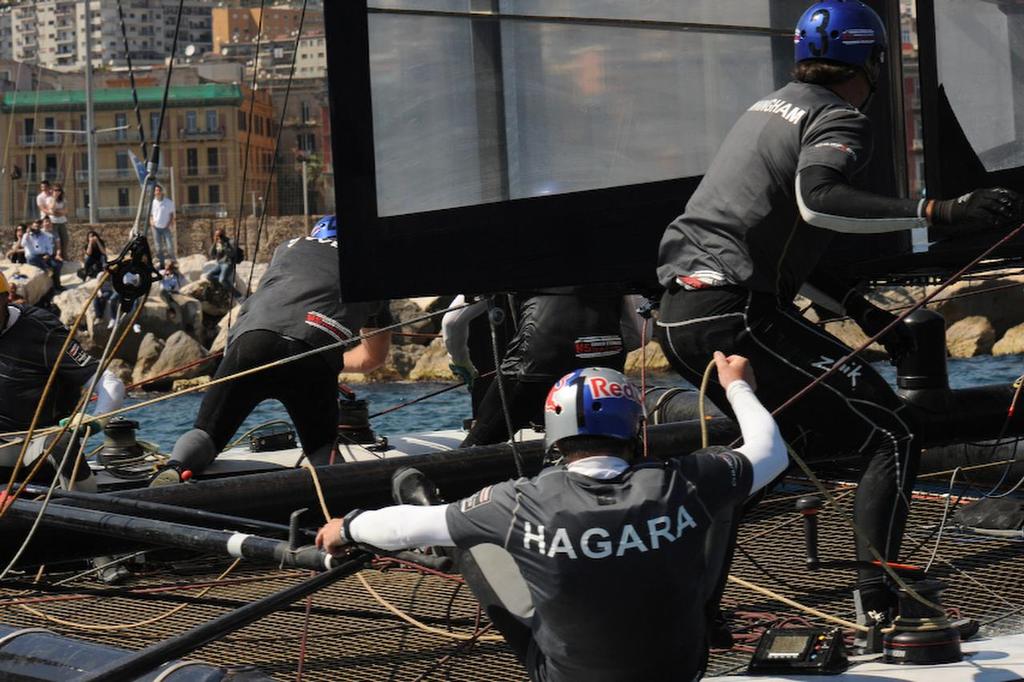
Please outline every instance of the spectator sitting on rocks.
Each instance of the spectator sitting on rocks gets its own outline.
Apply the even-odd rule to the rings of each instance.
[[[26,263],[25,249],[21,242],[27,230],[26,225],[22,223],[16,226],[15,237],[10,249],[5,254],[7,259],[13,263]]]
[[[28,302],[20,292],[16,283],[10,281],[9,286],[10,289],[9,294],[9,303],[13,304],[28,305]]]
[[[49,273],[53,273],[58,267],[54,256],[56,249],[52,234],[43,230],[41,220],[35,220],[29,227],[22,239],[22,245],[25,251],[26,262]],[[59,275],[54,280],[59,283]]]
[[[98,276],[103,271],[107,264],[107,256],[105,252],[105,243],[96,230],[90,230],[87,234],[87,243],[84,252],[84,267],[79,272],[80,277],[84,280]]]
[[[53,246],[51,253],[52,267],[52,275],[54,283],[54,288],[56,292],[62,292],[64,288],[61,283],[61,270],[63,266],[63,246],[59,236],[55,235],[52,220],[48,216],[41,219],[41,227],[42,231],[50,236]]]
[[[213,242],[209,254],[210,259],[216,261],[216,266],[204,276],[211,282],[217,282],[236,297],[241,295],[234,286],[234,279],[236,260],[236,248],[234,244],[226,234],[223,228],[217,228],[214,233]]]
[[[178,265],[176,260],[172,260],[167,263],[166,267],[161,266],[161,272],[162,278],[161,282],[160,295],[161,299],[168,305],[168,312],[170,319],[183,320],[182,310],[180,306],[174,298],[173,294],[178,293],[186,281],[184,277],[178,269]]]
[[[116,303],[113,299],[114,291],[109,277],[101,286],[96,296],[93,300],[93,309],[95,314],[97,326],[103,322],[107,317],[108,306],[110,310],[110,319],[106,328],[110,329],[114,326],[116,309]]]

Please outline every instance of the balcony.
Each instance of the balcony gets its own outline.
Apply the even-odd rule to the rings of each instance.
[[[65,178],[64,171],[53,169],[45,169],[41,171],[35,171],[23,172],[17,181],[30,184],[38,182],[44,179],[53,182],[63,182]]]
[[[179,129],[179,138],[186,140],[216,140],[223,139],[227,133],[224,127],[219,127],[215,129],[193,129],[183,128]]]
[[[227,173],[229,169],[225,166],[209,166],[205,168],[193,167],[185,167],[183,177],[187,179],[196,178],[223,178]]]
[[[117,206],[115,207],[96,207],[96,216],[99,221],[134,219],[137,209],[132,206]],[[75,215],[78,220],[88,220],[89,216],[89,208],[76,208]]]
[[[101,132],[97,132],[95,136],[97,144],[133,144],[137,143],[138,139],[137,131],[128,129],[122,130],[110,130]]]
[[[118,182],[133,181],[138,182],[138,176],[134,168],[117,168],[113,169],[103,169],[97,170],[97,180],[103,182]],[[83,183],[88,182],[89,174],[87,170],[79,170],[75,172],[75,181]],[[157,173],[157,179],[163,180],[168,178],[169,174],[167,168],[161,168]]]
[[[227,205],[223,203],[218,203],[214,204],[189,204],[177,206],[177,209],[182,215],[197,216],[228,217],[228,212]]]
[[[18,142],[20,146],[32,146],[39,147],[61,145],[63,140],[63,135],[55,133],[39,133],[41,134],[24,135],[18,136]]]

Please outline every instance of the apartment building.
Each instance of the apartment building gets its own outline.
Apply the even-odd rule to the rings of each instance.
[[[277,5],[261,10],[257,7],[215,7],[212,11],[213,52],[222,53],[222,48],[231,44],[255,42],[258,36],[262,35],[264,39],[293,36],[298,32],[301,14],[301,8],[282,5]],[[307,9],[303,25],[303,34],[312,30],[323,30],[323,15],[322,10]]]
[[[126,61],[117,0],[25,0],[10,8],[11,36],[11,51],[14,59],[62,70],[81,70],[86,62],[86,6],[91,13],[91,35],[94,67],[124,65]],[[177,15],[178,0],[122,0],[121,4],[132,61],[138,64],[161,63],[170,55]],[[204,54],[212,49],[212,9],[206,0],[185,0],[176,56]],[[2,43],[3,20],[0,18],[0,43]]]
[[[276,214],[278,209],[276,180],[270,173],[277,129],[270,94],[262,91],[254,93],[236,84],[204,84],[171,87],[162,138],[159,180],[178,205],[179,216],[230,216],[244,203],[246,215],[254,208]],[[73,220],[86,221],[90,203],[85,135],[49,131],[85,128],[85,98],[83,90],[5,92],[0,109],[0,130],[12,131],[8,165],[12,168],[0,187],[0,201],[7,224],[33,215],[38,182],[43,179],[64,184]],[[97,212],[99,220],[121,220],[134,218],[141,187],[129,152],[142,157],[130,88],[101,88],[94,95],[97,136]],[[150,141],[160,124],[159,111],[162,87],[139,88],[143,132]],[[243,167],[247,178],[242,186]]]

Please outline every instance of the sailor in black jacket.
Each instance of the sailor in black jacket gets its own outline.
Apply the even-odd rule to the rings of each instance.
[[[851,179],[871,155],[870,121],[862,112],[874,91],[887,48],[884,26],[876,13],[858,0],[832,0],[813,4],[800,19],[796,33],[796,80],[751,105],[730,131],[682,215],[667,228],[660,245],[658,277],[665,289],[659,320],[663,348],[675,369],[691,382],[698,382],[713,349],[746,355],[757,365],[760,380],[759,398],[773,410],[850,352],[847,346],[794,312],[792,300],[799,291],[839,313],[848,313],[870,336],[882,330],[895,318],[870,304],[857,292],[832,280],[816,268],[835,233],[870,234],[930,226],[940,234],[970,229],[998,228],[1020,219],[1018,195],[1000,188],[980,190],[951,201],[893,199],[855,189]],[[780,425],[791,444],[806,455],[860,452],[863,469],[853,517],[864,534],[856,539],[858,558],[871,562],[868,541],[889,559],[897,559],[920,451],[904,406],[884,379],[865,361],[856,358],[779,416]],[[860,571],[860,594],[865,610],[882,616],[893,602],[878,569]],[[894,357],[908,350],[908,332],[901,324],[879,339]],[[712,383],[708,395],[722,410],[729,411],[723,388]]]
[[[350,303],[342,301],[339,286],[338,241],[334,215],[320,219],[309,237],[297,237],[278,247],[257,291],[243,304],[229,335],[223,360],[216,374],[217,378],[351,339],[368,330],[389,326],[392,320],[387,301]],[[352,372],[370,372],[385,361],[390,344],[390,332],[369,337],[350,349],[338,347],[268,370],[214,386],[205,395],[192,430],[182,435],[175,444],[169,468],[159,474],[154,483],[176,482],[184,471],[198,472],[211,463],[252,410],[263,400],[276,399],[283,403],[296,428],[305,454],[314,462],[326,463],[336,440],[338,416],[337,377],[342,368]]]
[[[533,680],[559,681],[694,680],[703,670],[708,649],[704,634],[706,540],[714,515],[740,503],[786,468],[786,451],[774,421],[753,395],[753,375],[745,358],[716,355],[719,376],[743,433],[744,445],[738,449],[711,448],[660,462],[633,463],[643,411],[640,393],[619,371],[591,367],[570,372],[553,386],[544,404],[545,444],[563,454],[566,464],[547,468],[535,477],[493,484],[456,503],[430,506],[401,505],[364,513],[357,510],[322,527],[316,543],[337,554],[351,541],[391,550],[426,545],[455,546],[463,575],[493,622],[516,653]],[[399,492],[410,488],[403,484],[403,471],[394,480]]]

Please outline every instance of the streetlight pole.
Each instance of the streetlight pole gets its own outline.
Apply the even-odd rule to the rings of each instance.
[[[96,146],[93,95],[92,70],[92,39],[91,2],[87,0],[84,4],[85,20],[85,83],[86,105],[86,128],[89,202],[88,209],[89,221],[92,225],[97,223],[98,183],[96,164]]]
[[[309,233],[309,213],[308,190],[308,161],[303,157],[301,169],[302,169],[303,205],[304,225],[305,233]]]

